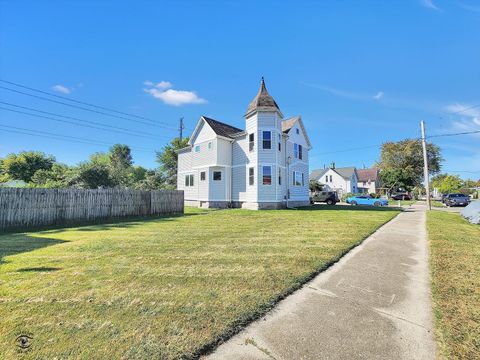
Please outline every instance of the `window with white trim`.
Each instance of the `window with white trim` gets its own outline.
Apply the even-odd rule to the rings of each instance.
[[[298,148],[298,144],[294,143],[294,158],[298,158],[299,151]]]
[[[293,185],[296,186],[302,186],[303,178],[303,173],[302,173],[295,171],[293,173]]]
[[[254,167],[250,167],[249,170],[249,185],[252,186],[254,185]]]
[[[195,148],[195,152],[198,153],[200,152],[200,145],[196,145]]]
[[[222,179],[222,172],[220,171],[213,171],[213,180],[216,181],[221,181]]]
[[[208,145],[208,149],[211,150],[212,148],[212,142],[209,142]]]
[[[254,141],[255,135],[256,134],[253,133],[249,134],[249,150],[251,153],[254,149]]]
[[[205,181],[206,177],[206,172],[204,171],[203,170],[200,174],[200,179],[201,181]]]
[[[190,187],[194,186],[194,175],[192,174],[188,174],[186,175],[185,176],[185,187]]]
[[[278,151],[282,152],[281,151],[281,134],[278,134]]]
[[[282,182],[281,177],[281,169],[279,166],[278,171],[278,185],[281,185]]]
[[[297,136],[299,133],[299,129],[297,127],[296,132]]]
[[[270,166],[263,166],[262,171],[263,169],[262,173],[263,185],[271,185],[272,183],[272,167]]]
[[[301,161],[303,157],[303,149],[302,145],[298,145],[298,157]]]
[[[263,149],[271,149],[271,145],[272,141],[271,136],[271,131],[263,131],[262,133]]]

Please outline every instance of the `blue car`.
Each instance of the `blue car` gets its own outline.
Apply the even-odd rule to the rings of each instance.
[[[363,196],[356,196],[350,197],[346,199],[346,202],[352,205],[353,206],[359,205],[380,206],[387,206],[388,204],[388,200],[383,198],[372,198],[371,196],[365,195],[361,195]]]

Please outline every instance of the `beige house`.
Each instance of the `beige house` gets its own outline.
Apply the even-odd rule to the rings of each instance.
[[[379,174],[379,170],[376,168],[369,169],[357,169],[358,179],[358,186],[359,192],[368,193],[376,193],[380,190],[381,184]]]

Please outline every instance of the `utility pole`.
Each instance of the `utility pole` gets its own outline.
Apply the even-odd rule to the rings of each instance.
[[[421,127],[422,143],[423,152],[424,166],[424,180],[426,191],[426,196],[427,206],[430,211],[431,209],[430,193],[429,178],[428,162],[427,153],[426,141],[425,128],[425,124],[423,120],[420,123]]]
[[[180,141],[182,141],[183,135],[183,131],[185,127],[184,126],[183,119],[185,118],[181,117],[180,119],[179,130],[179,135]]]

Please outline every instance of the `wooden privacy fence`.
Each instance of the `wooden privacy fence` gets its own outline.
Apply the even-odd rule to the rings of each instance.
[[[184,196],[183,191],[171,190],[161,190],[151,191],[116,189],[99,189],[95,190],[73,189],[40,189],[18,188],[0,188],[0,231],[15,229],[23,229],[83,222],[93,222],[101,219],[168,214],[181,214],[184,210]]]

